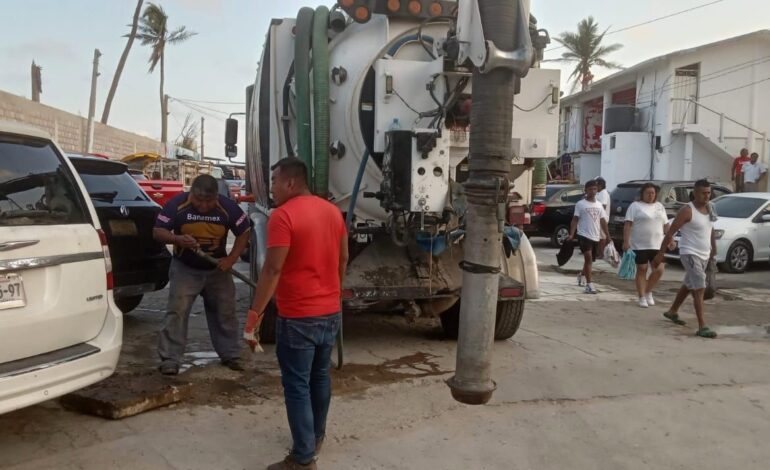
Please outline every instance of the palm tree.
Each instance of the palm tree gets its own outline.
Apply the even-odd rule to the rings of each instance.
[[[563,32],[555,40],[568,50],[558,59],[552,59],[548,61],[568,63],[577,63],[568,80],[573,80],[572,91],[574,91],[580,83],[582,91],[586,91],[594,77],[592,73],[592,68],[597,66],[612,69],[618,69],[623,68],[618,64],[611,62],[606,59],[608,55],[621,49],[623,45],[619,44],[601,45],[607,30],[599,35],[599,26],[593,17],[589,16],[579,22],[577,32]]]
[[[160,96],[162,125],[161,134],[161,141],[165,150],[167,142],[167,102],[164,91],[165,73],[165,51],[166,45],[175,44],[185,41],[198,33],[187,31],[184,25],[173,31],[169,31],[167,26],[168,16],[161,6],[149,2],[143,13],[140,21],[139,32],[136,37],[140,40],[143,46],[149,45],[152,49],[149,61],[149,73],[153,72],[158,64],[160,64]]]
[[[112,102],[114,98],[120,78],[136,35],[138,27],[138,23],[142,5],[144,0],[138,0],[137,3],[131,26],[131,32],[125,36],[128,40],[125,47],[118,64],[116,70],[105,104],[101,120],[102,124],[107,124],[111,108]]]

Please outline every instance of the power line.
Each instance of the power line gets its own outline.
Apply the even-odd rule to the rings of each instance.
[[[710,6],[724,1],[726,0],[716,0],[711,2],[703,4],[656,18],[640,23],[619,29],[610,31],[606,33],[605,37],[610,35],[615,34],[633,29],[677,16]],[[566,47],[562,45],[544,50],[548,52],[564,48]]]
[[[176,98],[176,99],[189,102],[197,103],[212,104],[235,105],[245,105],[245,103],[243,102],[239,102],[217,101],[211,101],[199,100],[180,98]]]
[[[190,105],[213,112],[218,113],[229,116],[230,113],[217,109],[194,103],[178,98],[173,97],[169,97],[176,101],[180,102],[184,104]]]
[[[766,77],[768,78],[761,79],[741,86],[713,93],[699,97],[701,99],[719,95],[746,88],[762,82],[770,81],[770,77]]]
[[[724,77],[728,75],[763,63],[770,62],[770,55],[756,59],[717,70],[705,75],[699,76],[699,84],[712,80]],[[689,86],[687,83],[665,85],[665,82],[662,88],[642,93],[637,96],[637,102],[646,103],[648,98],[651,98],[655,92],[663,92]]]

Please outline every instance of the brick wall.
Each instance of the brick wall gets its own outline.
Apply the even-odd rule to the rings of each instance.
[[[85,148],[87,125],[87,119],[70,113],[5,92],[0,91],[0,120],[19,122],[43,129],[49,133],[65,152],[84,152]],[[142,151],[161,152],[161,142],[139,135],[95,122],[93,152],[101,153],[117,159],[129,154]]]

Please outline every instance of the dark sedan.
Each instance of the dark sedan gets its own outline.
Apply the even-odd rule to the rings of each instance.
[[[620,184],[611,192],[611,199],[609,229],[611,237],[618,248],[622,246],[625,217],[628,207],[634,202],[639,200],[641,187],[649,181],[643,179]],[[663,204],[669,219],[673,218],[682,206],[690,202],[690,194],[694,187],[694,181],[651,181],[661,189],[658,193],[657,201]],[[712,187],[712,199],[732,192],[729,188],[715,183]]]
[[[128,168],[124,163],[96,158],[70,156],[70,159],[83,181],[92,200],[101,224],[106,233],[114,277],[114,296],[117,306],[125,313],[135,309],[141,301],[144,294],[164,288],[168,281],[168,271],[171,255],[165,245],[154,240],[152,233],[153,226],[160,207],[148,197],[128,172]]]
[[[584,197],[584,185],[549,185],[546,189],[545,198],[536,198],[530,207],[531,223],[524,228],[526,234],[530,237],[536,236],[550,238],[552,246],[560,247],[569,235],[569,227],[573,216],[576,203]]]

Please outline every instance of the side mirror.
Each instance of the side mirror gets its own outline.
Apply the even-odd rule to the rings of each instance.
[[[226,121],[225,144],[225,154],[227,158],[231,159],[237,156],[238,125],[238,121],[233,118],[228,118]]]
[[[770,222],[770,214],[766,214],[762,215],[760,220],[763,222]]]

